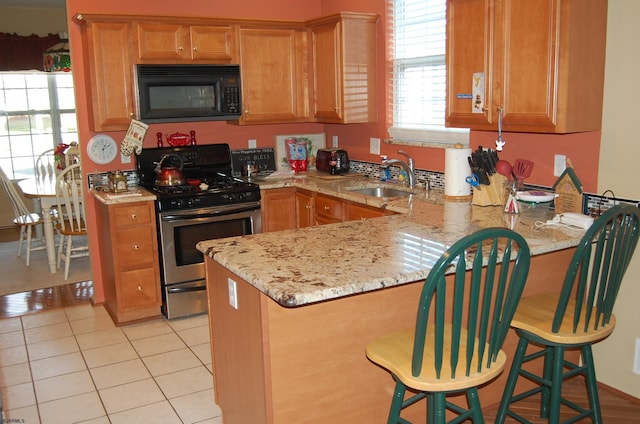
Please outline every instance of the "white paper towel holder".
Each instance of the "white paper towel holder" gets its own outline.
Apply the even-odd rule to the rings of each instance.
[[[474,194],[470,193],[466,195],[454,195],[443,193],[443,198],[449,200],[468,201],[472,199],[473,195]],[[457,143],[451,147],[455,149],[461,149],[465,147],[461,144]],[[445,171],[446,173],[446,168]]]

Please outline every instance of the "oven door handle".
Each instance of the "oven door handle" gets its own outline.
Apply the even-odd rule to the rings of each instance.
[[[162,215],[161,217],[162,221],[169,222],[184,220],[197,219],[212,218],[226,215],[230,215],[240,213],[257,210],[260,207],[255,205],[249,205],[251,206],[242,207],[231,209],[204,213],[194,214],[186,214]]]
[[[200,291],[206,290],[206,286],[202,285],[198,285],[200,286],[191,286],[183,287],[171,288],[166,291],[169,293],[182,293]]]

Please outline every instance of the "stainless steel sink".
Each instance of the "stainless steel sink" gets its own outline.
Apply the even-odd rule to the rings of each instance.
[[[368,187],[370,188],[365,188],[349,190],[350,192],[362,194],[367,196],[378,197],[403,197],[408,196],[412,193],[410,192],[396,189],[388,187]]]

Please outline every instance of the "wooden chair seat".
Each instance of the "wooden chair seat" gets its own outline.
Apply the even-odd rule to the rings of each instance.
[[[480,343],[479,338],[474,338],[475,352],[472,356],[469,376],[464,375],[467,365],[466,356],[461,356],[454,374],[456,378],[452,378],[450,362],[443,363],[440,379],[436,376],[435,345],[434,330],[432,325],[427,331],[427,338],[425,342],[424,357],[422,363],[423,372],[418,376],[412,376],[412,358],[415,330],[414,328],[402,330],[382,337],[367,344],[366,352],[369,359],[388,370],[412,388],[424,391],[457,391],[481,385],[497,377],[504,369],[507,357],[504,352],[500,349],[490,368],[482,366],[478,372],[478,350]],[[451,355],[450,347],[452,343],[451,333],[452,329],[451,325],[445,325],[445,331],[443,356],[448,359]],[[461,329],[461,337],[460,350],[465,351],[467,347],[466,339],[467,333],[466,329]],[[484,347],[485,351],[489,351],[489,346],[485,342]]]
[[[606,324],[595,328],[587,326],[586,331],[574,332],[574,313],[568,313],[564,315],[561,326],[557,332],[552,331],[553,320],[559,300],[559,295],[546,293],[538,294],[538,295],[523,297],[519,304],[511,324],[515,328],[523,330],[536,335],[550,343],[569,345],[577,345],[596,342],[607,337],[613,330],[615,326],[615,317],[612,313],[610,321]],[[584,307],[579,326],[585,327],[585,314],[588,309]],[[575,310],[575,300],[570,300],[568,306],[569,311]]]

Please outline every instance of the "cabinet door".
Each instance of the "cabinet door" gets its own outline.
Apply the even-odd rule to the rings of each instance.
[[[242,76],[242,90],[243,114],[239,123],[270,123],[304,121],[308,120],[308,87],[306,56],[306,34],[303,30],[258,28],[240,28],[239,33],[240,61]]]
[[[129,47],[132,41],[130,34],[130,24],[125,22],[88,22],[83,34],[85,38],[84,42],[87,48],[88,78],[91,89],[91,98],[87,100],[90,107],[91,122],[93,131],[105,131],[126,130],[129,126],[131,118],[134,117],[135,109],[133,90],[133,71],[130,56]]]
[[[385,210],[377,208],[369,207],[364,205],[349,203],[347,209],[347,221],[358,220],[362,220],[379,217],[386,215]]]
[[[314,196],[312,192],[297,190],[295,194],[296,202],[296,210],[297,228],[301,228],[308,227],[314,225]]]
[[[332,223],[343,222],[345,217],[345,202],[341,199],[318,194],[315,198],[315,220],[317,225],[322,225]]]
[[[344,13],[312,22],[311,31],[313,55],[314,94],[314,116],[319,122],[336,123],[352,123],[375,122],[377,118],[376,63],[376,29],[377,15]]]
[[[231,26],[208,26],[200,25],[198,26],[191,26],[189,30],[190,34],[191,56],[194,60],[215,60],[219,63],[231,63],[233,58],[233,31]]]
[[[179,62],[186,58],[190,58],[190,51],[189,40],[186,35],[184,26],[179,24],[137,23],[138,52],[138,57],[143,63],[146,61],[166,60]]]
[[[262,190],[261,194],[262,200],[261,204],[262,222],[263,232],[267,232],[291,229],[296,228],[296,219],[295,212],[296,208],[295,201],[295,188],[283,188],[277,189]]]

